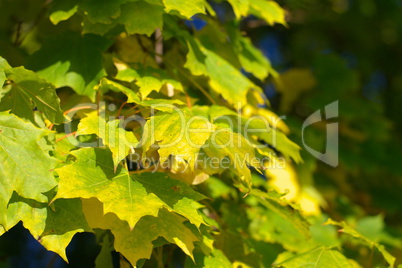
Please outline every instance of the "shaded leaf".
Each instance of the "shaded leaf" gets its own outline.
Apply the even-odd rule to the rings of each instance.
[[[11,110],[12,112],[20,117],[27,119],[34,122],[33,111],[36,107],[39,111],[43,112],[47,119],[54,123],[58,124],[63,121],[62,111],[60,107],[60,101],[56,93],[54,86],[42,79],[35,73],[22,67],[15,68],[10,68],[5,70],[6,77],[11,83],[9,88],[4,88],[3,91],[8,92],[0,99],[0,110]]]
[[[203,253],[199,251],[195,251],[194,256],[195,262],[188,258],[187,259],[184,267],[189,268],[215,267],[223,268],[226,267],[232,267],[231,263],[221,250],[215,248],[214,247],[210,253],[210,254],[206,255]]]
[[[117,21],[125,26],[126,31],[130,34],[143,34],[151,36],[157,28],[162,28],[163,23],[162,16],[163,11],[163,7],[150,4],[144,1],[139,1],[135,2],[126,4],[121,7],[121,14]]]
[[[196,236],[182,223],[186,220],[176,214],[170,213],[163,209],[157,214],[157,217],[147,216],[141,218],[132,231],[126,222],[119,220],[114,214],[110,213],[105,214],[100,203],[94,198],[89,200],[84,200],[84,212],[88,221],[89,225],[93,228],[110,229],[115,238],[115,247],[116,251],[121,252],[130,262],[134,267],[138,260],[145,258],[149,259],[151,255],[153,247],[152,241],[156,240],[160,236],[164,238],[169,242],[177,245],[188,255],[192,257],[192,252],[194,248],[193,242],[198,240]]]
[[[23,198],[14,192],[12,199],[9,202],[6,210],[1,209],[0,224],[6,231],[22,220],[24,227],[28,229],[33,237],[37,240],[48,250],[54,251],[58,254],[67,262],[66,249],[72,238],[77,232],[91,231],[87,223],[82,210],[81,201],[77,199],[65,200],[57,200],[51,207],[44,203],[40,203],[30,199]],[[0,203],[3,203],[3,196],[0,196]]]
[[[40,50],[34,53],[31,57],[28,65],[32,69],[36,71],[39,76],[59,87],[68,86],[81,95],[85,95],[94,100],[96,91],[93,89],[97,85],[102,77],[107,74],[103,66],[102,59],[102,52],[112,44],[111,40],[94,35],[87,34],[83,36],[75,33],[66,33],[58,37],[47,40]]]
[[[394,267],[395,260],[396,260],[394,256],[393,256],[386,250],[384,246],[376,242],[371,240],[357,231],[345,222],[338,222],[331,220],[333,219],[328,219],[328,221],[324,224],[328,224],[337,226],[342,227],[342,229],[338,231],[344,233],[345,233],[350,235],[365,242],[367,245],[376,247],[378,251],[382,254],[384,258],[388,263],[391,267]]]
[[[239,108],[247,103],[242,103],[246,98],[247,93],[251,88],[255,88],[256,86],[238,70],[218,55],[202,46],[200,42],[191,40],[187,42],[189,51],[187,55],[187,60],[184,66],[191,71],[193,75],[204,75],[210,78],[209,84],[212,89],[223,96],[227,101],[236,107],[240,104]],[[229,77],[232,79],[227,79]]]
[[[68,0],[55,0],[57,1],[52,1],[52,4],[49,13],[50,13],[49,17],[50,21],[54,24],[58,24],[59,22],[64,21],[68,19],[74,15],[78,10],[78,6],[77,2]]]
[[[284,199],[280,199],[281,195],[275,192],[264,192],[256,189],[251,190],[251,195],[258,197],[258,201],[267,208],[279,215],[284,219],[288,221],[302,234],[307,238],[310,238],[309,224],[306,219],[302,216],[300,212]]]
[[[53,251],[60,255],[67,262],[66,248],[76,233],[88,231],[88,232],[92,231],[88,225],[82,210],[82,205],[80,199],[61,199],[56,201],[52,205],[54,206],[54,210],[49,207],[47,209],[46,227],[40,237],[40,243],[49,250]]]
[[[121,14],[121,5],[128,2],[130,0],[120,0],[106,1],[90,0],[86,0],[80,2],[79,9],[87,15],[89,20],[93,23],[111,23],[113,18],[118,18]]]
[[[98,255],[95,261],[95,267],[98,268],[106,268],[113,267],[112,253],[113,249],[112,243],[109,239],[108,235],[104,235],[102,240],[100,244],[101,244],[101,250]]]

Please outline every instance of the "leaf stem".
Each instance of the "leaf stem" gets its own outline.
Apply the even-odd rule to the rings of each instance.
[[[72,132],[72,133],[67,134],[64,136],[56,140],[55,142],[58,142],[68,137],[76,134],[76,132]]]
[[[127,103],[128,102],[123,102],[125,103],[122,103],[118,110],[116,114],[116,116],[118,119],[120,115],[123,108]]]
[[[187,92],[185,92],[187,105],[190,110],[192,107],[191,100]]]

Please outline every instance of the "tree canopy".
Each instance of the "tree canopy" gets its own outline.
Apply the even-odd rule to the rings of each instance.
[[[402,262],[401,188],[402,167],[400,101],[402,81],[399,69],[402,25],[401,2],[392,0],[327,1],[317,0],[120,0],[108,1],[84,0],[0,0],[0,249],[0,266],[67,267],[273,267],[398,267]],[[35,250],[28,254],[26,249],[30,244]]]

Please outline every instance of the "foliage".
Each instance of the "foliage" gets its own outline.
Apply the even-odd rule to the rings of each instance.
[[[380,156],[361,157],[375,150],[377,142],[393,147],[386,133],[391,123],[376,104],[367,105],[357,97],[359,87],[357,75],[336,55],[311,55],[299,60],[314,70],[295,66],[283,73],[283,66],[271,63],[254,44],[261,36],[257,31],[271,31],[288,27],[284,5],[288,5],[289,13],[306,12],[294,0],[279,4],[270,0],[187,1],[181,0],[56,0],[50,1],[2,0],[0,4],[1,23],[0,30],[0,176],[0,234],[6,233],[19,222],[48,250],[55,252],[66,262],[72,261],[66,249],[75,235],[84,232],[93,233],[99,245],[98,255],[91,264],[105,267],[130,265],[141,267],[169,266],[202,267],[359,267],[366,264],[367,249],[380,251],[368,264],[395,266],[397,255],[402,243],[388,232],[398,232],[385,226],[383,216],[367,216],[357,204],[353,204],[341,188],[338,192],[321,181],[328,177],[345,187],[347,177],[381,174]],[[315,112],[336,99],[340,104],[340,166],[332,170],[300,149],[304,139],[298,130],[307,114],[298,112],[297,106]],[[306,134],[307,143],[323,148],[323,125]],[[280,102],[270,102],[264,94],[266,84],[273,85],[283,95]],[[299,39],[286,45],[289,50],[302,48]],[[368,161],[373,172],[360,169],[363,161]],[[337,207],[341,202],[355,211],[345,212]],[[284,123],[277,112],[287,112],[290,118]],[[264,24],[256,29],[246,24],[254,22]],[[116,252],[120,253],[117,264],[113,257]],[[336,222],[328,217],[349,222]],[[219,12],[228,9],[224,16]]]

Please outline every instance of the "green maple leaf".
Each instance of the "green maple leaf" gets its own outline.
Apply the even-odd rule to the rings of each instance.
[[[227,155],[232,161],[237,160],[244,160],[247,165],[253,166],[257,169],[261,167],[254,161],[254,165],[246,160],[251,160],[255,157],[254,149],[256,145],[259,153],[273,158],[272,150],[252,138],[253,135],[271,145],[277,150],[281,152],[286,157],[291,158],[298,163],[302,161],[300,154],[300,147],[294,143],[283,133],[271,127],[266,120],[260,117],[253,117],[252,120],[242,117],[237,113],[225,107],[214,105],[209,107],[205,106],[194,106],[192,109],[193,114],[200,115],[209,118],[210,122],[217,126],[217,133],[213,133],[211,138],[215,141],[215,147],[212,143],[202,150],[210,156],[217,156],[221,159]],[[250,171],[242,165],[237,165],[237,172],[240,177],[244,175],[244,181],[251,182]],[[221,146],[224,144],[232,145],[230,146]]]
[[[106,1],[90,0],[86,0],[80,2],[79,9],[82,11],[88,16],[89,20],[93,23],[105,23],[103,24],[111,23],[113,18],[118,18],[121,14],[121,5],[128,2],[130,0],[122,0]]]
[[[214,267],[233,267],[232,263],[231,263],[222,251],[214,247],[208,255],[199,250],[195,250],[194,253],[194,257],[195,261],[193,262],[191,259],[187,258],[185,265],[186,268],[193,268]]]
[[[151,36],[157,28],[162,28],[163,24],[162,16],[163,12],[163,6],[159,6],[150,4],[144,1],[139,1],[135,2],[126,4],[121,7],[121,14],[117,21],[125,26],[126,31],[130,34],[143,34]],[[151,20],[148,18],[152,18]]]
[[[236,18],[240,19],[243,16],[247,16],[248,14],[250,2],[250,0],[228,0],[228,1],[231,5],[236,16]]]
[[[118,119],[106,122],[104,118],[98,115],[96,112],[90,114],[85,118],[80,121],[76,134],[79,135],[94,134],[101,138],[103,143],[112,151],[113,157],[114,166],[116,167],[120,161],[124,159],[129,153],[134,151],[134,147],[137,145],[138,141],[134,135],[131,131],[126,131],[121,127],[122,121]]]
[[[230,168],[234,169],[236,173],[239,177],[241,182],[248,188],[250,188],[251,180],[251,172],[247,165],[253,166],[258,169],[261,166],[254,164],[255,156],[255,152],[249,141],[247,140],[240,134],[233,132],[229,129],[223,128],[219,128],[211,137],[207,142],[205,148],[202,150],[211,158],[218,158],[221,162],[226,156],[231,160]]]
[[[204,75],[209,77],[209,84],[212,89],[223,96],[228,102],[237,107],[239,105],[245,105],[244,101],[249,90],[253,88],[257,88],[258,87],[247,78],[237,69],[221,57],[212,51],[206,48],[197,40],[191,40],[192,37],[185,35],[189,51],[187,55],[187,60],[184,66],[191,71],[193,75]],[[230,77],[230,79],[226,78]]]
[[[232,169],[240,177],[240,181],[248,188],[251,182],[251,173],[248,166],[252,166],[256,168],[261,168],[261,165],[256,162],[254,144],[244,138],[242,134],[235,132],[227,125],[221,124],[220,129],[209,121],[217,122],[216,119],[224,115],[229,115],[233,122],[237,123],[237,114],[227,108],[215,105],[211,107],[200,106],[196,106],[191,109],[184,109],[179,112],[167,113],[159,113],[149,119],[144,128],[143,139],[143,153],[145,157],[147,151],[154,149],[158,149],[159,159],[162,163],[168,160],[171,155],[178,160],[185,161],[192,170],[197,160],[197,165],[202,165],[202,169],[211,174],[223,171],[226,168]],[[212,159],[222,162],[227,156],[230,161],[230,166],[225,166],[225,168],[215,168],[210,165]]]
[[[20,221],[24,221],[23,222],[24,227],[28,229],[33,237],[37,240],[45,228],[45,224],[47,216],[47,209],[48,205],[45,203],[40,203],[36,201],[31,199],[27,199],[19,196],[15,191],[12,196],[11,199],[4,193],[4,189],[2,189],[2,185],[0,185],[0,190],[2,194],[0,196],[0,224],[3,228],[3,230],[0,230],[0,235],[9,230]]]
[[[302,159],[300,155],[300,147],[289,139],[283,132],[275,130],[276,129],[270,129],[270,131],[265,133],[258,134],[259,137],[266,142],[271,145],[275,147],[275,149],[279,151],[286,157],[291,158],[297,163],[301,163]]]
[[[6,79],[5,69],[10,69],[11,67],[8,63],[4,58],[0,57],[0,89],[2,88]],[[1,100],[1,95],[3,94],[0,94],[0,98]]]
[[[159,211],[157,217],[150,216],[146,216],[140,219],[132,231],[127,223],[119,219],[115,214],[109,213],[104,213],[102,206],[96,199],[90,199],[83,202],[83,208],[89,225],[93,228],[110,229],[115,238],[115,242],[114,246],[116,251],[120,252],[135,266],[138,260],[144,258],[150,258],[152,252],[153,246],[152,242],[161,236],[171,243],[176,244],[188,255],[192,257],[192,252],[194,248],[193,242],[198,241],[196,236],[183,223],[185,219],[173,213],[171,213],[163,209]]]
[[[180,82],[172,78],[163,70],[150,67],[140,68],[136,70],[131,68],[128,68],[123,70],[119,70],[116,76],[116,79],[127,82],[135,82],[138,87],[141,94],[142,99],[144,99],[153,91],[159,92],[164,85],[170,84],[173,88],[178,90],[183,91],[183,87]]]
[[[101,1],[83,1],[78,4],[71,1],[61,0],[51,4],[50,19],[53,24],[57,24],[61,21],[67,20],[74,15],[77,11],[81,11],[83,15],[83,33],[91,33],[104,35],[119,24],[124,25],[128,34],[144,34],[151,36],[156,28],[162,28],[163,24],[162,15],[164,10],[163,5],[160,1],[135,1],[131,0]],[[148,19],[152,16],[152,20]]]
[[[344,221],[340,222],[333,221],[332,219],[328,219],[328,220],[325,224],[329,225],[333,225],[338,226],[343,228],[339,231],[343,233],[348,234],[362,241],[371,247],[376,247],[378,251],[382,254],[383,258],[387,261],[390,266],[390,267],[394,267],[395,260],[396,260],[394,256],[393,256],[386,250],[384,246],[368,238],[362,234],[357,231]]]
[[[108,235],[104,235],[102,241],[100,242],[101,248],[101,250],[97,256],[95,262],[95,267],[104,268],[113,267],[112,251],[114,251],[113,244],[110,240],[109,236]],[[105,232],[107,231],[102,231]]]
[[[60,106],[60,101],[56,93],[55,88],[53,85],[42,79],[35,73],[22,67],[10,68],[3,70],[11,85],[0,90],[4,92],[0,94],[5,96],[0,97],[0,111],[10,110],[20,117],[27,119],[34,122],[34,118],[33,111],[35,107],[40,111],[52,122],[58,124],[63,121],[63,115]]]
[[[96,91],[93,89],[99,82],[102,77],[107,75],[103,66],[101,53],[112,44],[111,40],[94,35],[87,34],[83,36],[73,33],[66,33],[56,38],[50,39],[45,42],[41,49],[34,53],[30,58],[28,66],[32,69],[36,71],[38,75],[58,87],[68,86],[81,95],[85,95],[94,100]]]
[[[233,42],[237,44],[235,47],[235,51],[236,51],[240,62],[242,67],[246,71],[252,74],[257,78],[262,81],[270,74],[277,76],[276,71],[272,68],[271,64],[267,58],[263,54],[260,50],[254,47],[250,39],[241,35],[238,31],[232,31],[231,39],[233,39]]]
[[[42,234],[40,235],[39,240],[42,245],[49,250],[53,251],[60,255],[65,261],[68,261],[65,250],[75,234],[82,232],[89,232],[93,230],[88,225],[82,210],[81,200],[77,199],[61,199],[55,201],[52,205],[54,206],[54,210],[49,207],[47,209],[47,215],[46,224]]]
[[[87,16],[85,16],[83,17],[82,28],[82,34],[92,34],[101,35],[101,36],[105,35],[112,30],[118,26],[118,23],[114,19],[112,23],[103,24],[105,23],[93,23],[89,20]]]
[[[57,1],[52,1],[51,4],[49,14],[50,12],[49,18],[52,23],[56,25],[57,24],[62,21],[64,21],[68,19],[74,15],[78,10],[78,5],[76,2],[68,0],[59,0]]]
[[[205,12],[205,0],[195,0],[190,2],[185,0],[163,0],[163,3],[165,7],[166,12],[170,12],[171,10],[175,10],[179,12],[182,15],[187,18],[191,18],[194,15],[200,13],[204,14]]]
[[[45,203],[40,203],[30,199],[23,198],[14,192],[13,196],[9,202],[7,199],[7,209],[1,209],[0,223],[6,232],[21,220],[25,228],[29,230],[32,236],[36,239],[47,249],[55,252],[61,256],[67,262],[66,248],[75,234],[79,232],[91,231],[87,223],[82,210],[81,201],[77,199],[63,200],[58,200],[50,207]],[[4,201],[1,195],[0,204]],[[0,229],[0,234],[3,232]]]
[[[355,267],[347,258],[338,251],[325,248],[317,248],[307,252],[295,255],[295,256],[278,264],[276,267],[294,268],[295,267],[317,267],[340,268],[351,268]]]
[[[281,199],[282,195],[275,192],[264,192],[257,189],[251,190],[251,195],[256,196],[258,200],[261,204],[281,217],[289,222],[303,235],[309,239],[310,235],[309,227],[310,225],[305,218],[301,215],[300,211],[296,209],[288,202],[284,199]]]
[[[54,143],[54,149],[52,153],[55,158],[59,160],[63,163],[65,163],[68,155],[70,151],[76,147],[79,143],[77,140],[76,143],[72,142],[68,139],[63,139]],[[64,133],[58,133],[55,135],[55,139],[57,140],[65,137],[67,135]]]
[[[43,193],[47,192],[56,186],[56,181],[53,175],[53,170],[57,161],[41,149],[36,142],[50,133],[50,131],[40,129],[7,112],[0,112],[0,162],[2,163],[0,167],[0,174],[2,189],[2,195],[7,199],[11,198],[13,191],[26,198],[33,199],[42,202],[47,202],[47,198]],[[5,207],[8,204],[0,204]]]
[[[250,11],[249,13],[265,20],[268,24],[272,25],[276,23],[286,25],[285,16],[285,10],[280,7],[276,2],[269,0],[270,1],[262,0],[252,0],[254,1],[250,1]]]
[[[205,196],[195,191],[189,186],[181,181],[172,179],[165,175],[155,176],[158,173],[143,173],[142,176],[136,176],[135,178],[144,186],[148,193],[152,193],[165,203],[164,207],[185,217],[193,224],[198,227],[205,223],[202,217],[198,212],[198,208],[204,207],[195,201],[207,198]]]
[[[5,81],[6,81],[6,76],[3,70],[0,70],[0,82],[1,88],[3,86]]]
[[[222,118],[223,113],[213,118],[213,123],[221,127],[229,128],[233,131],[247,136],[252,144],[260,146],[259,150],[261,151],[266,150],[267,147],[263,148],[259,142],[249,137],[254,135],[261,140],[274,147],[277,151],[281,152],[284,156],[288,158],[292,158],[297,164],[303,161],[300,155],[300,147],[289,139],[284,133],[272,127],[269,122],[261,116],[254,117],[250,119],[242,117],[237,114],[226,112]],[[228,119],[232,122],[236,122],[233,124],[228,124]]]
[[[190,221],[199,226],[203,221],[197,210],[200,207],[196,201],[204,198],[204,196],[196,192],[182,182],[169,178],[165,173],[143,173],[130,175],[127,170],[119,167],[115,173],[110,150],[104,149],[84,148],[70,153],[78,159],[73,164],[65,166],[56,170],[59,175],[60,179],[58,190],[56,198],[89,198],[94,197],[101,201],[104,205],[105,213],[111,212],[116,214],[119,218],[128,222],[131,229],[135,226],[139,219],[146,215],[157,216],[159,209],[163,207],[188,217]]]

